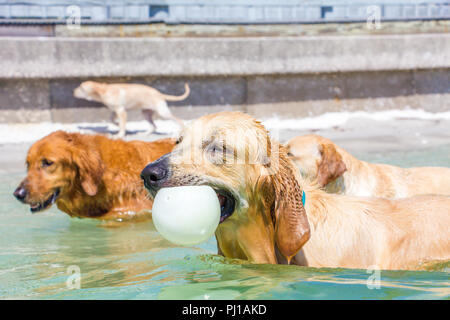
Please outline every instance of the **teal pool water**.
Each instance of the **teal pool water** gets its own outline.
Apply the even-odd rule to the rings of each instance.
[[[216,244],[213,238],[204,244],[193,247],[176,247],[159,237],[151,222],[128,225],[118,228],[106,228],[96,221],[72,219],[55,208],[40,214],[32,215],[26,206],[22,205],[13,198],[12,192],[25,173],[1,174],[0,200],[0,299],[253,299],[450,299],[450,263],[445,263],[434,267],[432,271],[380,271],[380,288],[370,289],[370,278],[373,274],[363,270],[337,269],[320,269],[291,266],[249,264],[216,256]],[[450,145],[443,147],[405,152],[362,154],[357,155],[363,159],[405,166],[436,165],[441,166],[450,166]],[[70,270],[80,270],[79,278]]]

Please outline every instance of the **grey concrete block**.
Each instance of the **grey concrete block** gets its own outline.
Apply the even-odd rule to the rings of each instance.
[[[28,80],[6,79],[0,79],[0,123],[8,122],[21,123],[51,121],[51,113],[50,111],[51,105],[49,97],[49,89],[47,80]]]
[[[29,80],[5,79],[0,79],[0,109],[3,110],[8,109],[12,110],[23,109],[44,110],[50,108],[48,80],[43,79]]]
[[[360,72],[338,73],[307,74],[291,75],[274,75],[249,77],[248,83],[247,102],[250,104],[318,100],[362,99],[366,98],[387,97],[406,96],[414,94],[416,92],[413,72],[407,71],[379,71],[377,72]],[[435,90],[444,91],[444,88],[428,87],[428,89],[423,88],[422,93],[430,93]],[[448,71],[436,71],[439,80],[450,72]],[[433,78],[434,71],[430,71],[430,77]]]
[[[415,93],[420,94],[450,94],[450,69],[440,69],[438,70],[416,70],[412,72],[415,91]]]
[[[100,103],[91,102],[73,97],[73,89],[85,80],[90,79],[111,83],[140,83],[152,86],[164,93],[174,95],[183,95],[185,82],[190,83],[191,93],[187,100],[167,103],[174,114],[184,119],[191,119],[210,113],[226,110],[236,110],[247,111],[258,117],[266,117],[274,115],[285,117],[300,117],[320,115],[326,112],[353,111],[378,111],[392,109],[419,108],[433,112],[450,111],[450,90],[449,85],[450,69],[432,69],[430,70],[365,72],[267,75],[250,76],[170,77],[159,77],[73,78],[45,80],[18,79],[0,80],[0,122],[33,122],[44,121],[67,122],[110,122],[111,112]],[[140,111],[130,111],[127,118],[131,121],[143,120]]]
[[[318,100],[333,99],[336,97],[342,97],[345,93],[345,79],[343,74],[303,74],[301,75],[274,75],[251,77],[248,78],[247,101],[248,104],[271,103],[312,100]]]
[[[247,83],[245,78],[241,77],[234,77],[212,76],[210,77],[137,77],[124,79],[124,82],[139,83],[151,86],[165,94],[174,95],[178,96],[184,94],[184,83],[188,83],[190,90],[190,94],[185,100],[176,102],[168,102],[168,106],[202,106],[225,105],[238,105],[246,103],[246,89]]]
[[[51,110],[49,109],[42,110],[36,109],[27,109],[19,108],[14,110],[10,109],[0,109],[0,123],[31,123],[48,122],[52,122]]]
[[[210,106],[208,105],[206,106],[187,106],[173,107],[169,107],[172,113],[176,116],[182,119],[188,120],[195,119],[204,115],[225,111],[237,111],[246,112],[246,106],[242,105],[214,105]]]
[[[357,99],[366,98],[387,97],[406,96],[414,94],[414,84],[413,73],[409,71],[396,72],[392,71],[378,71],[376,72],[357,72],[347,73],[343,76],[345,83],[345,90],[344,97]]]
[[[54,36],[54,26],[48,25],[43,26],[37,25],[2,25],[0,28],[0,36],[34,36],[49,37]]]
[[[413,104],[426,111],[431,112],[450,112],[450,93],[446,93],[442,94],[437,93],[435,94],[418,94],[411,96],[409,96],[411,104]]]
[[[190,76],[210,76],[225,75],[232,76],[278,74],[293,74],[380,71],[387,70],[406,70],[444,68],[450,68],[450,34],[437,34],[348,36],[292,37],[208,38],[76,38],[14,38],[8,37],[0,38],[0,78],[26,78],[31,77],[52,78],[145,76],[163,76],[167,77]]]
[[[53,122],[62,123],[92,122],[110,122],[112,112],[105,107],[92,108],[88,107],[78,107],[74,108],[70,107],[68,108],[59,108],[51,109],[51,114]]]

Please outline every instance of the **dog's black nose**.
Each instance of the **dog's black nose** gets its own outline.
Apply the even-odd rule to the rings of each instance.
[[[27,195],[27,190],[22,186],[20,186],[14,191],[13,195],[20,201],[24,201],[24,200]]]
[[[169,171],[168,168],[168,160],[167,156],[164,156],[149,164],[143,169],[141,173],[141,177],[143,180],[146,188],[156,187],[160,186],[163,182],[167,180]]]

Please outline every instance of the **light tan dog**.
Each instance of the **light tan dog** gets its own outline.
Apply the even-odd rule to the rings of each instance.
[[[151,87],[140,84],[109,84],[90,81],[86,81],[74,90],[74,96],[78,98],[93,101],[101,102],[110,109],[118,120],[119,131],[116,137],[124,137],[126,133],[127,110],[132,109],[140,109],[147,121],[151,124],[152,128],[149,133],[155,132],[156,128],[154,121],[155,118],[159,118],[176,121],[182,127],[184,126],[183,121],[174,116],[169,109],[166,101],[180,101],[186,99],[190,92],[189,86],[185,83],[185,94],[178,96],[166,95]]]
[[[221,207],[221,222],[216,231],[219,253],[226,257],[244,259],[259,263],[288,263],[316,267],[368,268],[375,266],[382,269],[411,269],[420,268],[422,262],[450,259],[450,197],[440,196],[420,196],[399,200],[354,197],[327,193],[302,181],[299,171],[287,154],[285,148],[269,138],[267,131],[261,124],[248,115],[237,112],[225,112],[202,117],[192,122],[190,126],[184,129],[173,151],[146,166],[141,175],[148,190],[153,197],[160,188],[184,185],[209,185],[216,191]]]
[[[306,135],[293,138],[287,143],[288,153],[293,158],[303,177],[312,180],[317,180],[319,186],[324,188],[327,192],[359,196],[394,198],[410,197],[416,195],[433,194],[450,195],[450,168],[438,167],[419,167],[407,169],[385,164],[374,164],[359,160],[326,138],[316,135]]]

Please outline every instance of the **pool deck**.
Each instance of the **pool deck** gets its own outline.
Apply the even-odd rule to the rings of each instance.
[[[323,129],[311,129],[295,130],[287,128],[275,129],[270,130],[273,137],[277,137],[282,143],[297,135],[314,133],[329,138],[350,152],[358,154],[365,153],[419,150],[441,146],[450,146],[450,119],[448,118],[430,120],[407,118],[379,121],[371,119],[349,119],[345,124]],[[33,141],[19,143],[6,143],[0,144],[0,173],[24,172],[26,154]],[[156,134],[148,135],[143,132],[127,135],[126,140],[139,140],[150,141],[170,136],[169,134]],[[89,133],[97,133],[91,129]]]

